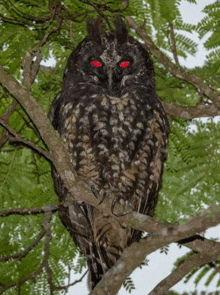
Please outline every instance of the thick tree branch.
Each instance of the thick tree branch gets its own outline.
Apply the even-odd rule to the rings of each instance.
[[[70,161],[68,155],[65,150],[59,137],[57,137],[55,132],[41,107],[38,104],[31,94],[30,90],[23,86],[12,76],[0,65],[0,81],[5,88],[16,98],[26,111],[34,123],[38,128],[40,134],[42,138],[47,144],[49,148],[51,156],[53,157],[54,161],[53,163],[59,172],[63,176],[64,180],[68,180],[72,182],[70,185],[67,184],[68,187],[74,185],[75,178],[73,172],[73,166]],[[63,166],[68,169],[63,170],[62,167]],[[79,193],[76,194],[79,195]]]
[[[149,216],[134,212],[133,213],[120,217],[121,224],[128,225],[132,228],[146,232],[151,233],[158,230],[167,230],[167,227],[173,225],[169,223],[161,223],[158,218]],[[194,251],[201,253],[206,256],[217,256],[220,261],[220,243],[210,240],[198,235],[194,235],[188,239],[184,239],[177,242]],[[64,203],[61,203],[53,205],[46,205],[42,207],[28,208],[23,209],[21,208],[14,208],[0,211],[0,216],[5,216],[13,214],[33,214],[46,212],[51,211],[59,211],[60,206],[64,205]],[[101,205],[98,205],[88,200],[86,202],[89,204],[91,204],[98,209],[103,211],[106,209],[102,209]],[[86,196],[86,192],[84,196]]]
[[[218,225],[220,222],[220,206],[217,206],[216,212],[213,212],[213,217],[210,217],[210,211],[206,210],[203,216],[198,216],[192,219],[188,222],[184,224],[178,224],[170,226],[165,229],[159,230],[151,234],[146,238],[134,243],[128,248],[124,250],[122,255],[111,269],[104,275],[102,279],[97,285],[91,294],[92,295],[109,295],[116,294],[125,280],[131,273],[135,268],[137,268],[147,255],[160,248],[170,243],[192,236],[198,232],[201,232],[212,226]],[[211,260],[217,260],[217,255],[211,258]],[[207,257],[207,262],[209,259]]]

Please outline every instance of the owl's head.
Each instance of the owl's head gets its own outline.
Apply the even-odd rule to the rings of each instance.
[[[142,86],[146,86],[151,92],[155,88],[153,63],[148,53],[145,49],[144,46],[132,37],[128,35],[128,31],[125,24],[120,18],[116,18],[116,29],[106,33],[99,20],[90,20],[88,23],[88,36],[78,45],[69,58],[64,76],[64,78],[70,74],[71,74],[75,82],[84,81],[98,85],[106,89],[111,95],[120,95],[123,89],[126,87],[138,84]]]

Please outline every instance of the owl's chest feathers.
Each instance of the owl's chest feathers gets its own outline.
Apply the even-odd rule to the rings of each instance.
[[[81,144],[85,143],[96,149],[96,153],[99,149],[100,156],[107,154],[107,149],[116,151],[122,149],[130,150],[129,142],[133,141],[137,141],[138,137],[143,133],[144,127],[142,122],[146,114],[127,93],[120,98],[102,95],[94,95],[90,96],[90,100],[82,101],[75,106],[71,103],[69,103],[63,107],[62,114],[65,119],[64,124],[64,129],[61,135],[64,139],[64,141],[68,141],[68,149],[71,151]]]
[[[151,120],[153,119],[150,107],[146,104],[144,108],[132,95],[127,93],[120,98],[100,94],[90,96],[89,99],[85,97],[85,101],[81,100],[78,104],[69,103],[62,108],[62,115],[65,119],[64,123],[64,127],[61,135],[70,154],[74,165],[79,175],[95,182],[99,188],[103,188],[105,191],[109,189],[109,185],[114,188],[123,192],[128,191],[132,194],[133,184],[137,182],[137,174],[140,183],[137,185],[142,187],[141,190],[144,191],[145,181],[148,176],[146,172],[151,162],[152,150],[154,144],[152,135]]]

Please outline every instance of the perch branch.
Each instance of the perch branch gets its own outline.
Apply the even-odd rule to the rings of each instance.
[[[105,274],[90,295],[95,295],[116,294],[121,286],[121,285],[134,269],[138,267],[147,255],[160,248],[172,242],[176,242],[184,238],[188,238],[194,235],[198,232],[201,232],[212,226],[218,225],[220,222],[220,206],[216,206],[216,208],[213,212],[213,217],[210,217],[210,211],[206,210],[204,214],[191,219],[190,221],[184,224],[177,224],[169,226],[165,229],[158,230],[138,242],[133,243],[130,247],[125,249],[120,257],[111,269],[107,272]],[[207,260],[216,260],[219,254],[218,255],[207,258]]]

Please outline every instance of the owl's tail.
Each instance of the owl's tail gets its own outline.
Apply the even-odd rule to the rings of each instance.
[[[86,254],[88,267],[89,269],[89,281],[88,283],[90,288],[93,290],[100,280],[101,280],[103,275],[112,267],[120,256],[117,250],[117,253],[113,253],[109,251],[106,250],[105,247],[98,247],[93,243],[89,243],[89,248],[87,248],[87,252]]]
[[[105,216],[96,209],[94,207],[93,212],[93,238],[94,238],[93,242],[89,242],[87,245],[86,253],[83,254],[87,257],[87,262],[90,273],[91,288],[93,289],[96,285],[101,279],[104,274],[113,266],[120,257],[122,253],[124,248],[128,245],[128,239],[130,235],[130,228],[122,228],[119,222],[114,218],[110,216]]]

